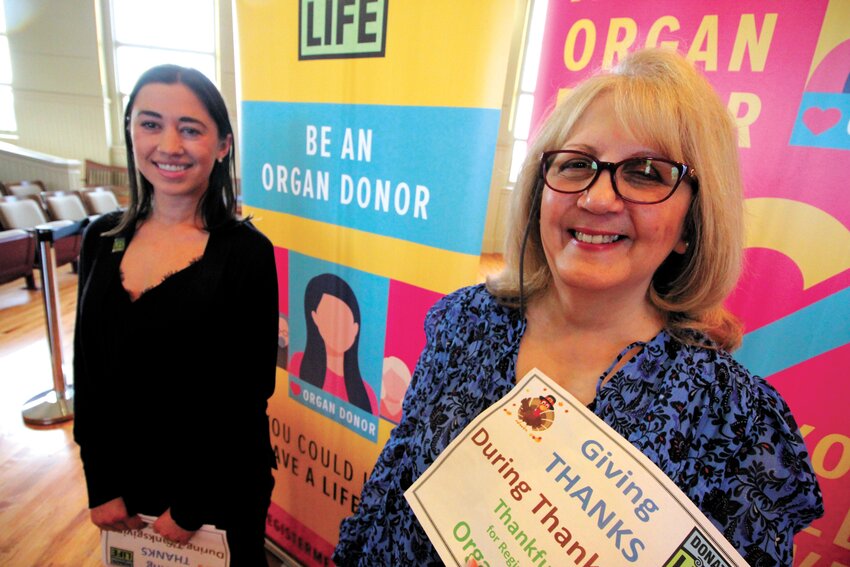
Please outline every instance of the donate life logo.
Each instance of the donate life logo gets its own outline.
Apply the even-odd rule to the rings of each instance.
[[[663,567],[732,567],[722,556],[714,546],[699,532],[697,528],[694,528],[685,540],[664,565]]]
[[[124,567],[133,567],[134,563],[134,555],[133,551],[110,546],[109,549],[110,553],[109,560],[109,565],[114,565]]]
[[[299,11],[299,60],[316,59],[334,59],[368,57],[385,57],[388,0],[300,0]]]

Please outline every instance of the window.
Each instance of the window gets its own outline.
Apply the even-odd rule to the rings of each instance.
[[[526,35],[526,42],[521,70],[521,77],[518,91],[516,97],[516,103],[511,130],[513,137],[513,143],[509,176],[509,183],[512,187],[516,182],[523,162],[526,156],[531,124],[531,119],[534,102],[534,93],[536,86],[545,23],[548,6],[548,0],[533,0],[532,11]]]
[[[0,0],[0,134],[12,134],[17,132],[17,125],[14,106],[14,96],[12,86],[12,71],[5,16],[5,0]]]
[[[110,0],[114,83],[120,103],[119,117],[122,113],[128,96],[140,75],[149,68],[160,64],[169,63],[196,68],[217,84],[216,15],[216,0]]]

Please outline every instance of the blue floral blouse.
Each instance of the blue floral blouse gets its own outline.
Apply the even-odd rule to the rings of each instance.
[[[796,424],[785,402],[765,380],[751,375],[726,352],[681,344],[663,330],[600,389],[592,411],[655,462],[694,502],[753,566],[791,565],[793,535],[823,514],[822,495]],[[455,292],[439,301],[429,312],[425,325],[427,341],[405,398],[402,421],[393,432],[364,488],[358,513],[342,522],[339,541],[333,560],[338,566],[442,565],[437,554],[402,494],[471,420],[515,386],[515,363],[525,323],[516,310],[499,305],[482,284]]]

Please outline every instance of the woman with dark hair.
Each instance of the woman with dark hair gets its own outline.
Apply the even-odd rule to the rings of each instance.
[[[273,245],[247,221],[237,219],[234,193],[233,134],[224,101],[214,85],[197,70],[165,64],[143,73],[129,97],[124,123],[132,201],[126,211],[99,217],[86,231],[81,255],[74,363],[76,399],[75,435],[84,465],[92,522],[104,530],[141,528],[139,513],[158,517],[152,528],[169,541],[185,544],[202,524],[211,524],[226,530],[232,565],[264,565],[264,525],[274,478],[266,405],[275,385],[278,297]]]
[[[371,387],[362,380],[359,366],[358,353],[361,320],[358,302],[351,287],[342,279],[335,275],[327,273],[312,278],[305,289],[304,308],[307,337],[304,353],[293,354],[292,372],[302,380],[319,388],[372,414],[377,414],[377,403],[375,394]]]

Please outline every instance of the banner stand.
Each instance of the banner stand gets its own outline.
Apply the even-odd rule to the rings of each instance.
[[[35,396],[24,404],[22,412],[24,422],[29,425],[45,426],[70,420],[74,418],[73,387],[67,385],[63,367],[63,355],[61,333],[60,308],[56,275],[56,265],[54,242],[59,239],[79,234],[87,223],[86,219],[58,229],[49,225],[40,225],[35,228],[40,250],[42,275],[42,288],[53,377],[53,388]]]

